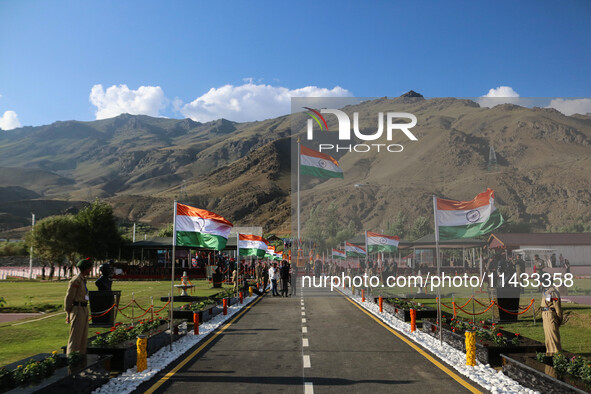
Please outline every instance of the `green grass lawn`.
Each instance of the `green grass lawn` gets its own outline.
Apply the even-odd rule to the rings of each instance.
[[[0,323],[0,366],[8,364],[38,353],[50,352],[54,350],[61,351],[61,347],[66,345],[69,333],[69,325],[65,323],[65,313],[63,313],[63,303],[68,283],[67,281],[53,282],[41,282],[27,281],[7,282],[0,282],[0,297],[3,297],[6,303],[5,307],[29,307],[33,305],[55,305],[60,310],[39,316],[13,322]],[[127,305],[130,301],[133,292],[136,302],[146,310],[150,305],[150,297],[153,296],[155,309],[161,308],[166,303],[161,301],[159,297],[166,297],[171,291],[170,282],[164,281],[114,281],[112,289],[122,291],[120,306]],[[206,280],[193,280],[196,287],[192,296],[207,296],[217,293],[221,289],[213,289]],[[89,337],[108,328],[97,328],[89,327]],[[119,314],[117,320],[127,323],[131,321]],[[144,312],[135,307],[135,317]],[[131,307],[124,310],[126,315],[131,315]],[[94,290],[94,284],[89,282],[89,289]],[[14,325],[25,321],[31,321],[30,323]]]

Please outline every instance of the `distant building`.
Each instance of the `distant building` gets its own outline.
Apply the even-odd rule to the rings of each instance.
[[[591,265],[591,233],[492,233],[488,240],[488,245],[490,249],[501,249],[506,250],[508,254],[516,250],[528,250],[535,251],[536,249],[540,250],[540,257],[544,258],[544,254],[552,253],[551,251],[556,254],[557,260],[562,253],[563,258],[569,260],[571,266]]]

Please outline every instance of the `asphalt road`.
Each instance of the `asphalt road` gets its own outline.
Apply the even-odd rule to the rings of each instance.
[[[323,289],[304,289],[303,299],[299,290],[296,296],[284,298],[267,295],[172,376],[165,376],[174,366],[170,366],[149,382],[139,387],[137,392],[145,392],[161,381],[155,393],[341,393],[345,392],[364,393],[424,393],[430,391],[440,393],[463,393],[469,390],[338,293]]]

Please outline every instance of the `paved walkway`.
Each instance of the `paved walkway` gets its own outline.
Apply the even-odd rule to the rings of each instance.
[[[266,295],[203,350],[172,375],[165,375],[175,366],[170,366],[151,381],[140,386],[136,392],[177,393],[344,393],[388,392],[423,393],[431,390],[440,393],[469,393],[470,384],[461,384],[409,346],[341,295],[328,290],[304,289],[304,296],[283,298]]]

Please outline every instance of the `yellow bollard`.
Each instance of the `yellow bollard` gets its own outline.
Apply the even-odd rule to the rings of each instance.
[[[475,348],[475,332],[471,332],[467,331],[465,332],[466,360],[466,365],[471,366],[476,366]]]
[[[251,286],[249,286],[249,296],[252,297],[253,295],[253,287]]]
[[[137,337],[137,372],[141,372],[147,369],[147,338],[144,334]]]

